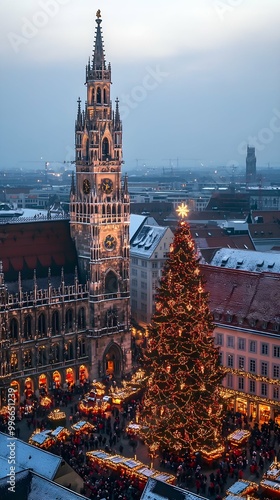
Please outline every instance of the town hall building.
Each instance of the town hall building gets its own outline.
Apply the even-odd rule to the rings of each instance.
[[[131,370],[130,294],[129,289],[129,230],[130,204],[126,177],[122,180],[122,126],[117,99],[114,111],[110,95],[111,81],[111,65],[106,63],[101,26],[101,15],[97,11],[93,56],[86,66],[86,101],[84,111],[79,98],[75,130],[76,170],[73,176],[70,198],[70,219],[61,217],[55,220],[45,217],[0,223],[0,367],[0,406],[6,404],[8,387],[12,386],[15,390],[17,402],[31,400],[33,396],[54,387],[68,387],[86,380],[111,376],[119,378]]]

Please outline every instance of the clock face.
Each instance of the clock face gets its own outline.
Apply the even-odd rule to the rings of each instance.
[[[86,178],[83,182],[83,191],[85,194],[89,194],[90,190],[90,181],[87,179]]]
[[[107,235],[104,241],[104,245],[107,250],[113,250],[116,246],[116,241],[115,237],[111,235]]]
[[[109,178],[103,178],[101,182],[101,188],[102,192],[106,194],[110,194],[112,192],[113,188],[113,181]]]

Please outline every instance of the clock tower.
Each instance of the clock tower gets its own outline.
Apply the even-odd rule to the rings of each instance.
[[[87,99],[85,103],[85,110],[81,111],[81,102],[79,98],[75,132],[76,162],[76,180],[73,175],[70,199],[70,219],[71,233],[76,245],[80,278],[88,283],[89,297],[89,304],[87,322],[88,333],[91,338],[91,374],[94,379],[106,375],[118,377],[131,370],[131,346],[129,284],[129,220],[130,206],[127,183],[127,178],[121,179],[122,153],[122,126],[117,98],[114,111],[110,97],[111,83],[111,65],[106,63],[102,35],[100,9],[96,15],[96,29],[93,54],[86,67],[86,77]]]

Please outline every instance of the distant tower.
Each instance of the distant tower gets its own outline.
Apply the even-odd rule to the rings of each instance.
[[[92,377],[112,375],[118,377],[131,370],[131,349],[129,275],[129,234],[130,204],[128,192],[127,177],[121,180],[122,152],[122,125],[120,117],[118,98],[114,111],[110,100],[111,78],[111,66],[105,62],[101,25],[100,10],[97,10],[95,41],[92,59],[86,67],[86,80],[87,98],[84,111],[81,110],[81,102],[79,98],[75,130],[76,138],[76,182],[72,184],[70,201],[71,225],[71,233],[76,245],[80,278],[89,283],[89,334],[92,339]]]
[[[247,146],[246,167],[246,182],[247,184],[251,184],[256,182],[256,162],[255,147],[253,147]]]

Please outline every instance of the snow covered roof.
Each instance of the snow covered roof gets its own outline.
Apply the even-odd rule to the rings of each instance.
[[[139,229],[144,223],[148,216],[144,215],[131,214],[130,217],[129,235],[130,239],[131,240]]]
[[[200,500],[204,498],[191,492],[169,484],[165,483],[160,480],[149,478],[140,500]]]
[[[130,250],[131,256],[143,256],[146,258],[150,258],[157,247],[160,241],[164,235],[168,228],[167,227],[157,226],[144,225],[141,229],[131,241],[131,246]]]
[[[11,493],[11,499],[14,494],[14,498],[21,498],[25,500],[37,500],[41,498],[60,500],[83,500],[87,497],[81,495],[35,473],[27,470],[16,473],[15,481],[15,494]],[[3,477],[0,481],[0,498],[7,498],[2,494],[6,491],[7,485],[7,479]]]
[[[61,463],[62,459],[55,455],[30,444],[24,442],[16,438],[11,438],[6,434],[0,432],[0,477],[6,477],[10,469],[10,465],[8,464],[8,460],[10,453],[10,449],[8,445],[11,441],[15,442],[16,472],[27,469],[31,469],[44,477],[50,479],[54,478]]]
[[[267,272],[280,273],[280,253],[264,252],[248,250],[244,250],[231,248],[222,248],[215,253],[210,263],[213,266],[235,269],[240,269],[255,272]]]

